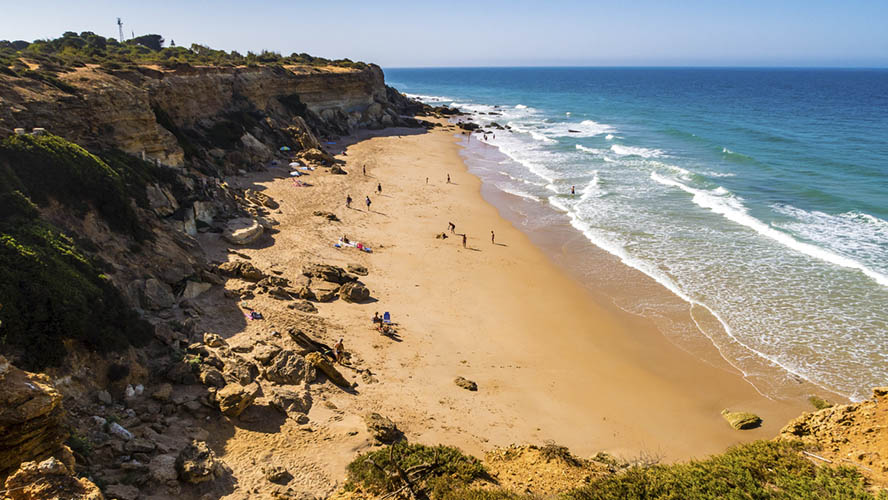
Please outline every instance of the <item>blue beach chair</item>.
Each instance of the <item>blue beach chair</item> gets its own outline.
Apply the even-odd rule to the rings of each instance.
[[[383,323],[389,325],[391,325],[392,324],[390,312],[385,312],[383,316]]]

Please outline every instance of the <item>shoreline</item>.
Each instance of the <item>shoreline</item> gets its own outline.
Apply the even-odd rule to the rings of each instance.
[[[462,156],[471,172],[482,180],[481,194],[485,201],[496,207],[501,216],[523,231],[555,264],[591,293],[599,304],[625,313],[657,322],[660,332],[677,347],[715,366],[740,373],[763,397],[804,401],[811,395],[826,397],[831,400],[849,402],[848,397],[807,379],[743,344],[730,333],[723,320],[708,307],[689,299],[590,239],[571,219],[570,213],[547,201],[515,194],[496,185],[497,168],[488,168],[503,161],[515,162],[496,146],[477,139],[470,143],[462,135],[459,141]],[[738,358],[744,359],[744,367],[739,366]],[[491,158],[491,151],[502,158]]]
[[[453,443],[475,453],[514,441],[541,442],[552,439],[584,455],[603,450],[626,456],[651,451],[673,460],[704,456],[741,441],[772,437],[788,420],[808,408],[799,401],[777,401],[761,396],[741,375],[723,366],[712,366],[670,343],[651,322],[602,304],[498,213],[498,209],[482,198],[482,180],[469,172],[453,133],[436,129],[429,134],[375,137],[346,145],[346,170],[363,182],[365,192],[372,192],[376,178],[387,187],[373,207],[381,214],[373,224],[361,221],[349,236],[374,243],[377,250],[368,260],[372,272],[367,282],[380,302],[401,321],[408,340],[418,332],[423,347],[409,346],[407,341],[387,346],[387,368],[420,409],[444,406],[469,418],[460,425],[411,430],[425,441]],[[740,433],[728,427],[718,412],[727,407],[758,412],[766,421],[760,429]],[[458,241],[433,239],[453,218],[458,231],[467,230],[473,253],[458,248]],[[464,376],[480,383],[478,394],[463,393],[452,384],[455,376]],[[337,303],[330,305],[338,322],[351,323],[356,320]],[[434,373],[435,384],[416,384],[413,372]],[[491,247],[488,240],[491,226],[505,247]],[[361,179],[358,165],[366,160],[371,178]],[[452,171],[453,185],[444,184],[444,170]],[[497,424],[494,415],[507,416],[505,428]],[[392,413],[404,413],[399,404]],[[358,201],[365,195],[351,193]]]

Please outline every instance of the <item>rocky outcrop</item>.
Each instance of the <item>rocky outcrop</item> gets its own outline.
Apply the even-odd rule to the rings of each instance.
[[[216,457],[214,452],[208,447],[206,442],[200,441],[194,441],[181,450],[176,459],[175,464],[175,469],[180,480],[189,483],[196,484],[212,480],[221,472],[221,463]]]
[[[339,292],[339,297],[346,302],[359,303],[366,301],[370,298],[370,291],[362,283],[356,282],[348,282],[340,287]]]
[[[272,359],[264,371],[264,378],[269,381],[280,384],[290,384],[294,385],[313,381],[315,377],[315,370],[314,366],[307,362],[305,358],[290,350],[282,350]]]
[[[782,440],[797,440],[803,442],[806,448],[815,450],[818,455],[825,459],[859,467],[864,475],[884,486],[888,485],[888,413],[888,387],[874,388],[872,399],[857,403],[833,406],[809,413],[805,413],[789,422],[780,432],[777,439]]]
[[[263,234],[264,228],[258,220],[247,218],[236,218],[228,222],[223,233],[223,237],[229,242],[236,245],[247,245],[257,240]]]
[[[15,500],[53,500],[57,499],[74,500],[103,500],[104,496],[96,485],[86,478],[77,478],[72,468],[56,458],[52,457],[40,462],[32,461],[23,463],[5,482],[5,494],[4,499]]]
[[[4,357],[0,356],[0,473],[15,467],[22,462],[43,459],[54,453],[68,436],[63,425],[62,395],[50,384],[47,376],[25,372],[11,365]]]
[[[303,270],[304,275],[311,278],[316,278],[321,280],[338,284],[343,284],[356,279],[340,267],[326,264],[312,264],[304,267]]]

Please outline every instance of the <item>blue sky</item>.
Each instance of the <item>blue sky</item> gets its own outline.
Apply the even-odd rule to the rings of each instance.
[[[385,67],[418,66],[620,65],[711,66],[888,66],[888,1],[865,0],[829,1],[814,0],[682,1],[548,1],[544,2],[484,0],[444,3],[374,0],[281,1],[177,0],[80,2],[48,0],[38,2],[3,0],[0,39],[32,39],[55,37],[66,31],[92,31],[107,36],[117,36],[116,17],[122,17],[126,34],[158,33],[183,46],[196,42],[227,50],[254,51],[305,52],[319,56],[375,62]]]

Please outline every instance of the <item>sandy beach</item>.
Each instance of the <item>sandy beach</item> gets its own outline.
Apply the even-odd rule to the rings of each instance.
[[[226,461],[237,469],[275,456],[284,457],[320,485],[340,482],[352,455],[373,445],[359,416],[374,410],[393,419],[411,441],[430,444],[447,443],[476,454],[509,444],[554,441],[585,457],[603,450],[621,457],[653,456],[669,461],[705,456],[740,442],[773,437],[787,421],[808,408],[803,399],[784,401],[766,398],[727,363],[703,359],[671,344],[650,320],[623,312],[602,298],[606,296],[575,280],[481,196],[481,181],[465,169],[455,131],[447,127],[419,134],[411,130],[387,130],[344,139],[335,146],[349,175],[334,175],[320,169],[301,179],[312,185],[298,188],[283,168],[239,177],[228,182],[260,190],[280,203],[273,242],[240,250],[254,265],[292,278],[306,263],[361,264],[370,271],[363,279],[374,298],[363,305],[338,301],[317,304],[318,314],[295,313],[285,303],[262,294],[249,302],[267,318],[228,335],[232,345],[245,344],[296,324],[331,343],[341,336],[355,368],[371,370],[369,379],[345,367],[342,372],[359,383],[355,393],[327,389],[324,404],[316,401],[309,415],[317,429],[309,436],[288,420],[272,433],[244,426],[215,440]],[[756,412],[765,420],[761,428],[742,432],[732,429],[719,415],[723,408]],[[372,328],[370,317],[388,310],[398,325],[398,339],[382,336]],[[372,253],[332,246],[343,234],[372,248]],[[209,236],[203,242],[219,260],[240,260],[219,245],[213,250]],[[458,375],[477,382],[478,392],[470,392],[453,383]],[[339,223],[311,215],[318,210],[336,213]],[[222,313],[217,319],[220,332],[231,318]],[[322,442],[327,452],[318,458],[313,444]],[[354,199],[351,209],[344,206],[347,193]],[[447,230],[449,221],[457,226],[454,235]],[[366,195],[373,201],[369,212],[364,202]],[[468,235],[465,249],[460,234]]]

